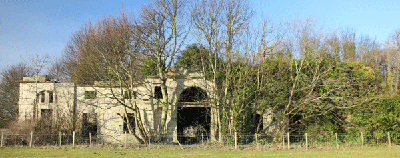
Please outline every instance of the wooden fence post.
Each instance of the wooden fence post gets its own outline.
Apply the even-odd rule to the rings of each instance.
[[[150,134],[148,137],[149,149],[150,151],[151,147],[150,144],[151,146],[150,139]]]
[[[75,131],[73,131],[73,149],[75,146]]]
[[[204,137],[204,133],[202,133],[202,137],[201,141],[202,139],[202,145],[204,142],[203,141]]]
[[[337,149],[339,149],[338,141],[338,137],[337,133],[335,133],[336,145]]]
[[[288,150],[290,150],[290,135],[288,131],[287,135],[287,139],[288,141],[287,145],[288,143]]]
[[[308,150],[308,142],[307,133],[305,133],[306,146],[306,150]]]
[[[89,133],[89,142],[90,146],[92,146],[92,142],[91,133]]]
[[[258,136],[256,132],[255,135],[256,148],[259,149],[258,142]]]
[[[389,147],[391,147],[391,136],[389,131],[388,134]]]
[[[125,130],[124,137],[125,135],[124,142],[124,147],[127,148],[127,132]]]
[[[62,134],[63,133],[59,132],[59,146],[63,145],[62,144]]]
[[[33,131],[31,131],[30,137],[31,135],[30,140],[30,147],[32,147],[33,137]]]
[[[361,147],[363,148],[364,139],[363,136],[363,132],[361,132]]]
[[[2,130],[1,139],[1,146],[0,147],[3,147],[3,141],[4,137],[3,139],[4,135],[4,132]]]
[[[235,149],[237,149],[237,132],[234,133],[235,139]]]

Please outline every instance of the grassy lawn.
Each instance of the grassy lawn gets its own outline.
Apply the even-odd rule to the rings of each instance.
[[[29,148],[7,147],[0,149],[0,157],[144,157],[148,158],[153,157],[225,157],[286,157],[294,158],[301,157],[400,157],[400,147],[395,147],[389,148],[385,147],[375,148],[353,149],[327,150],[317,150],[299,151],[293,150],[289,151],[285,150],[268,151],[232,150],[160,150],[149,150],[143,149],[139,150],[133,149],[115,149],[109,148],[83,149],[73,149],[69,148],[59,149],[51,149]]]

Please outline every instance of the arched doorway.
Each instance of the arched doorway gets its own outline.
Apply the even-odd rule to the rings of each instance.
[[[211,115],[210,108],[208,102],[208,97],[206,91],[198,87],[189,87],[184,89],[180,95],[179,94],[177,113],[178,117],[177,124],[178,140],[183,144],[191,144],[200,142],[204,140],[208,139],[208,134],[210,133]]]
[[[195,102],[200,102],[204,103],[207,99],[207,92],[202,89],[198,87],[190,87],[185,89],[184,89],[180,95],[179,94],[178,102],[183,103],[188,102],[186,103]]]

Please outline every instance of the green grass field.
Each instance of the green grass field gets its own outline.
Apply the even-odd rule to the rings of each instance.
[[[244,150],[176,150],[150,150],[142,149],[138,150],[134,149],[111,149],[106,148],[86,149],[83,148],[79,149],[66,148],[62,149],[49,149],[31,148],[8,147],[0,149],[0,157],[144,157],[148,158],[153,157],[225,157],[286,157],[294,158],[301,157],[375,157],[380,157],[384,158],[389,157],[400,157],[400,147],[393,147],[389,148],[385,147],[375,148],[353,149],[327,150],[304,150],[300,151],[292,150],[289,151],[285,150],[256,151]]]

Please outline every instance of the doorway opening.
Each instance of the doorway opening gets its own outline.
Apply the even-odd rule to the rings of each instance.
[[[181,144],[193,144],[201,142],[207,140],[209,137],[211,121],[211,107],[209,107],[206,101],[207,99],[207,92],[198,87],[190,87],[183,90],[178,99],[177,118],[177,129],[178,139]]]
[[[210,132],[210,125],[211,121],[210,112],[210,107],[178,107],[178,118],[177,129],[179,142],[183,144],[192,144],[199,143],[199,142],[207,140]]]

